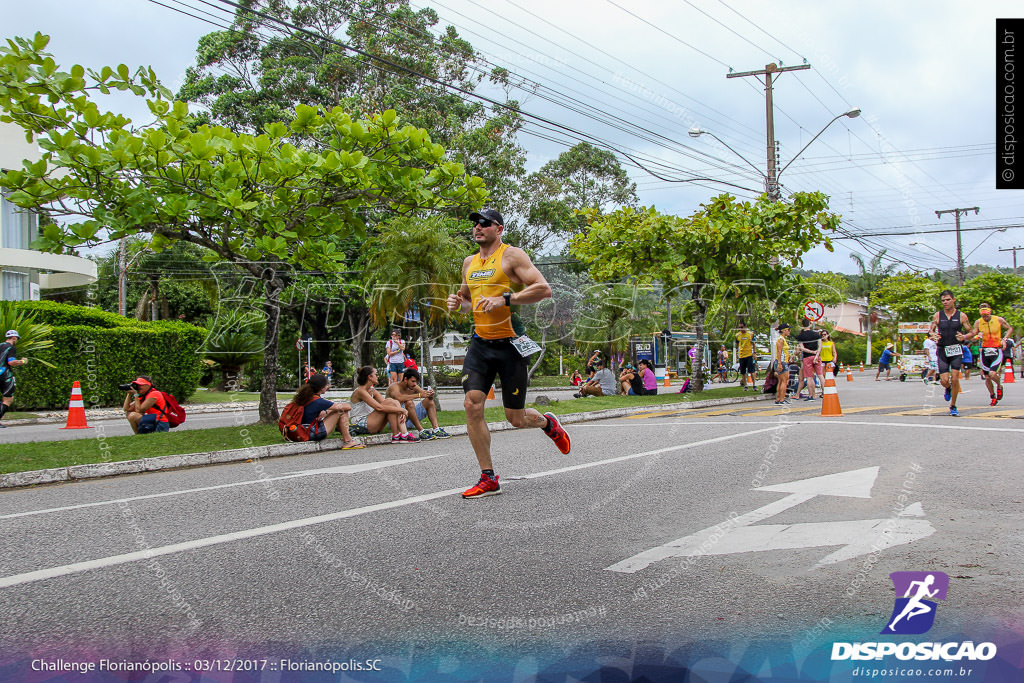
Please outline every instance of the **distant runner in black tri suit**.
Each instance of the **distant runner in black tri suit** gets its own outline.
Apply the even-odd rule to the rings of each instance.
[[[12,368],[23,365],[27,362],[23,359],[19,360],[15,358],[15,347],[20,337],[16,330],[8,330],[5,336],[5,342],[0,343],[0,395],[2,395],[2,403],[0,403],[0,420],[12,405],[16,384]],[[7,427],[0,423],[0,428]]]
[[[928,334],[938,345],[936,350],[938,370],[940,377],[940,382],[945,389],[945,400],[950,402],[949,416],[958,416],[956,402],[960,389],[960,374],[963,353],[962,344],[972,338],[970,322],[966,314],[957,309],[953,292],[947,289],[939,295],[943,308],[933,316]]]

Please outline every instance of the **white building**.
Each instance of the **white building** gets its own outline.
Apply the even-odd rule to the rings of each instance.
[[[23,211],[5,198],[10,192],[0,187],[0,300],[38,300],[42,289],[74,287],[91,283],[97,279],[96,264],[91,260],[75,256],[39,252],[31,249],[30,244],[38,237],[38,217],[35,213]],[[0,123],[0,169],[11,170],[21,169],[23,160],[39,161],[41,155],[39,149],[26,141],[24,131],[14,124]]]

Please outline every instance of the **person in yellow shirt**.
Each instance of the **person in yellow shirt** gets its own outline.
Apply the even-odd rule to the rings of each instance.
[[[756,379],[757,367],[754,354],[753,333],[747,329],[745,322],[739,321],[736,337],[738,345],[739,370],[741,387],[746,391],[748,382],[752,390],[756,390]]]
[[[786,323],[782,323],[776,328],[780,336],[776,339],[773,365],[778,381],[776,391],[775,405],[789,404],[790,402],[786,395],[789,381],[789,367],[790,357],[789,344],[787,338],[790,333],[790,326]]]
[[[452,312],[459,310],[473,314],[474,331],[464,362],[462,378],[469,438],[481,469],[480,481],[461,495],[467,500],[495,495],[501,492],[491,459],[490,436],[484,413],[486,396],[496,377],[501,377],[503,403],[506,419],[516,428],[542,428],[563,454],[568,454],[571,446],[569,437],[553,413],[542,414],[531,408],[525,408],[528,373],[527,359],[513,342],[520,343],[511,323],[511,306],[538,302],[552,296],[551,287],[524,250],[502,243],[503,217],[495,209],[484,209],[469,215],[474,224],[473,237],[480,250],[463,261],[461,289],[447,298],[447,309]]]
[[[826,330],[821,330],[822,335],[820,360],[826,365],[826,372],[829,363],[835,378],[838,372],[838,366],[835,348],[835,344]]]

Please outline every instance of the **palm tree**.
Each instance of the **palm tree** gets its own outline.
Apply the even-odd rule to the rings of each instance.
[[[263,354],[263,321],[261,317],[252,313],[229,312],[223,318],[216,321],[216,327],[212,329],[204,347],[204,354],[219,365],[221,373],[221,381],[216,389],[220,391],[238,391],[238,376],[245,366],[261,359]]]
[[[892,275],[896,270],[897,264],[893,263],[883,266],[882,262],[887,250],[883,249],[879,252],[866,264],[862,256],[857,253],[852,253],[850,257],[858,267],[858,274],[851,286],[851,292],[856,296],[868,297],[882,280]]]
[[[857,264],[859,272],[851,287],[851,292],[856,296],[863,296],[867,303],[867,314],[868,318],[867,331],[867,344],[865,358],[865,363],[870,365],[872,361],[872,324],[871,295],[881,281],[893,274],[896,269],[896,263],[891,263],[885,266],[881,264],[887,250],[882,249],[866,265],[861,254],[853,253],[849,256]]]
[[[450,218],[439,216],[424,218],[401,216],[392,219],[381,227],[379,237],[367,262],[371,320],[380,329],[406,320],[406,314],[413,311],[418,312],[424,348],[421,354],[421,365],[428,382],[434,384],[430,344],[433,333],[441,331],[449,316],[446,302],[448,295],[456,291],[461,282],[462,263],[471,250],[469,242],[456,236],[465,233],[464,226]]]
[[[50,337],[53,327],[48,324],[35,322],[36,314],[21,310],[17,303],[12,301],[0,301],[0,330],[16,330],[19,335],[16,354],[20,357],[27,357],[37,352],[53,346],[53,341]],[[38,361],[50,367],[54,367],[45,361]]]

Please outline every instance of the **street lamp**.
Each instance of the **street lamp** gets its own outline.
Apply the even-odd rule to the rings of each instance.
[[[778,189],[778,177],[822,134],[834,123],[841,118],[857,118],[862,112],[861,108],[855,107],[836,116],[823,127],[808,143],[804,145],[782,169],[776,172],[774,163],[769,164],[767,175],[751,162],[725,142],[711,132],[695,126],[688,131],[689,137],[696,138],[703,134],[710,135],[743,160],[756,171],[764,180],[767,193],[771,201],[777,201],[781,198]]]

